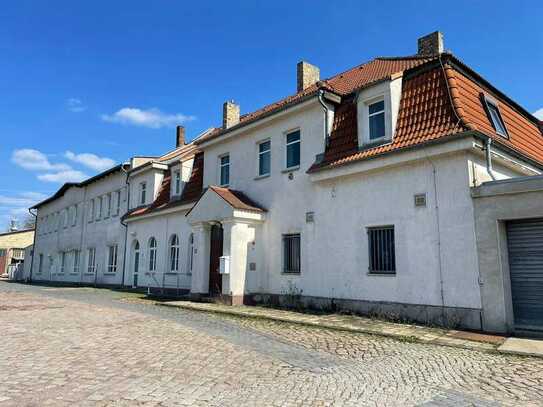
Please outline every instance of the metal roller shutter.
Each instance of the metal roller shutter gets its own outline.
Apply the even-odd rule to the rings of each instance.
[[[507,223],[507,227],[509,258],[512,296],[515,325],[516,329],[543,330],[543,219],[531,219],[519,221],[511,221]]]

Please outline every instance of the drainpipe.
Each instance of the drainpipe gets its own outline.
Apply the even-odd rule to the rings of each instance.
[[[492,179],[492,180],[496,180],[496,178],[493,172],[492,166],[491,147],[492,140],[489,136],[488,138],[487,136],[485,149],[486,157],[486,168],[488,173]]]
[[[328,134],[329,136],[328,113],[329,109],[323,99],[324,93],[324,92],[321,88],[318,95],[318,99],[324,111],[324,143],[325,149],[328,145],[329,139]]]
[[[123,264],[122,279],[121,283],[120,288],[124,288],[125,278],[126,263],[127,251],[127,228],[128,230],[127,224],[123,220],[121,215],[120,217],[120,222],[125,228],[125,238],[123,258]],[[121,166],[121,170],[126,173],[125,186],[126,184],[127,204],[127,214],[130,208],[130,189],[129,176],[128,172],[124,168],[124,166]]]
[[[34,231],[33,243],[32,254],[32,258],[30,266],[30,272],[28,280],[29,283],[32,283],[32,277],[34,260],[35,256],[34,257],[36,247],[36,243],[37,229],[38,225],[37,224],[37,212],[36,214],[32,213],[31,209],[29,207],[28,211],[35,219],[34,226],[35,224]]]

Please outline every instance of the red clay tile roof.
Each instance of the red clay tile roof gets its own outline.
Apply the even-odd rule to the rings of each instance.
[[[493,138],[497,142],[527,156],[537,162],[543,165],[543,134],[533,118],[499,92],[481,84],[484,80],[471,79],[459,71],[458,65],[462,65],[462,70],[468,68],[449,54],[444,56],[451,60],[445,63],[443,69],[440,64],[412,69],[404,77],[402,85],[402,93],[395,133],[391,143],[359,150],[357,131],[357,115],[353,97],[346,99],[337,107],[329,142],[322,161],[314,164],[307,172],[312,172],[326,168],[332,168],[388,152],[412,147],[448,136],[474,130]],[[497,134],[488,117],[480,97],[484,91],[499,101],[500,110],[509,134],[509,140]]]
[[[329,90],[340,95],[347,95],[361,88],[388,78],[392,75],[427,62],[436,58],[416,56],[389,58],[381,57],[360,65],[344,72],[319,82],[296,94],[287,97],[279,101],[266,106],[258,110],[240,117],[240,123],[228,129],[217,128],[194,142],[197,144],[216,138],[225,133],[241,127],[280,110],[285,107],[301,102],[314,95],[321,89]]]
[[[198,200],[202,193],[203,181],[203,167],[204,161],[202,152],[198,152],[194,157],[193,167],[189,181],[185,185],[180,199],[170,200],[171,176],[171,171],[168,170],[164,175],[163,180],[156,198],[151,204],[143,207],[136,208],[126,214],[124,218],[131,218],[148,214],[154,212],[192,203]]]
[[[222,198],[231,206],[236,209],[254,212],[265,212],[266,210],[261,207],[245,195],[243,192],[221,187],[215,186],[209,186],[209,189],[214,191],[216,193]]]

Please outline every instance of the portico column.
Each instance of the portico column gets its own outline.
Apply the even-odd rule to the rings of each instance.
[[[243,304],[246,282],[248,245],[255,239],[254,228],[250,228],[248,224],[239,221],[230,220],[222,222],[224,231],[224,242],[223,251],[224,255],[230,257],[230,275],[223,275],[223,294],[231,295],[232,305],[239,305]]]
[[[208,294],[209,290],[209,270],[210,248],[210,225],[206,223],[198,223],[193,225],[192,225],[194,241],[193,264],[193,268],[191,282],[191,294]]]

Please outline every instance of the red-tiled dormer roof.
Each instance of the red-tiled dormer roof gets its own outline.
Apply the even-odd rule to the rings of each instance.
[[[126,214],[124,218],[132,218],[179,206],[190,204],[196,202],[202,193],[203,181],[203,169],[204,161],[202,152],[198,152],[194,157],[194,160],[191,175],[188,181],[184,186],[182,194],[179,199],[170,199],[171,177],[171,172],[169,169],[164,175],[163,180],[156,198],[150,205],[133,209]]]
[[[244,194],[243,192],[234,190],[227,188],[215,186],[210,186],[209,189],[213,191],[219,195],[223,199],[233,208],[235,209],[253,212],[266,212],[266,210],[257,204]]]

